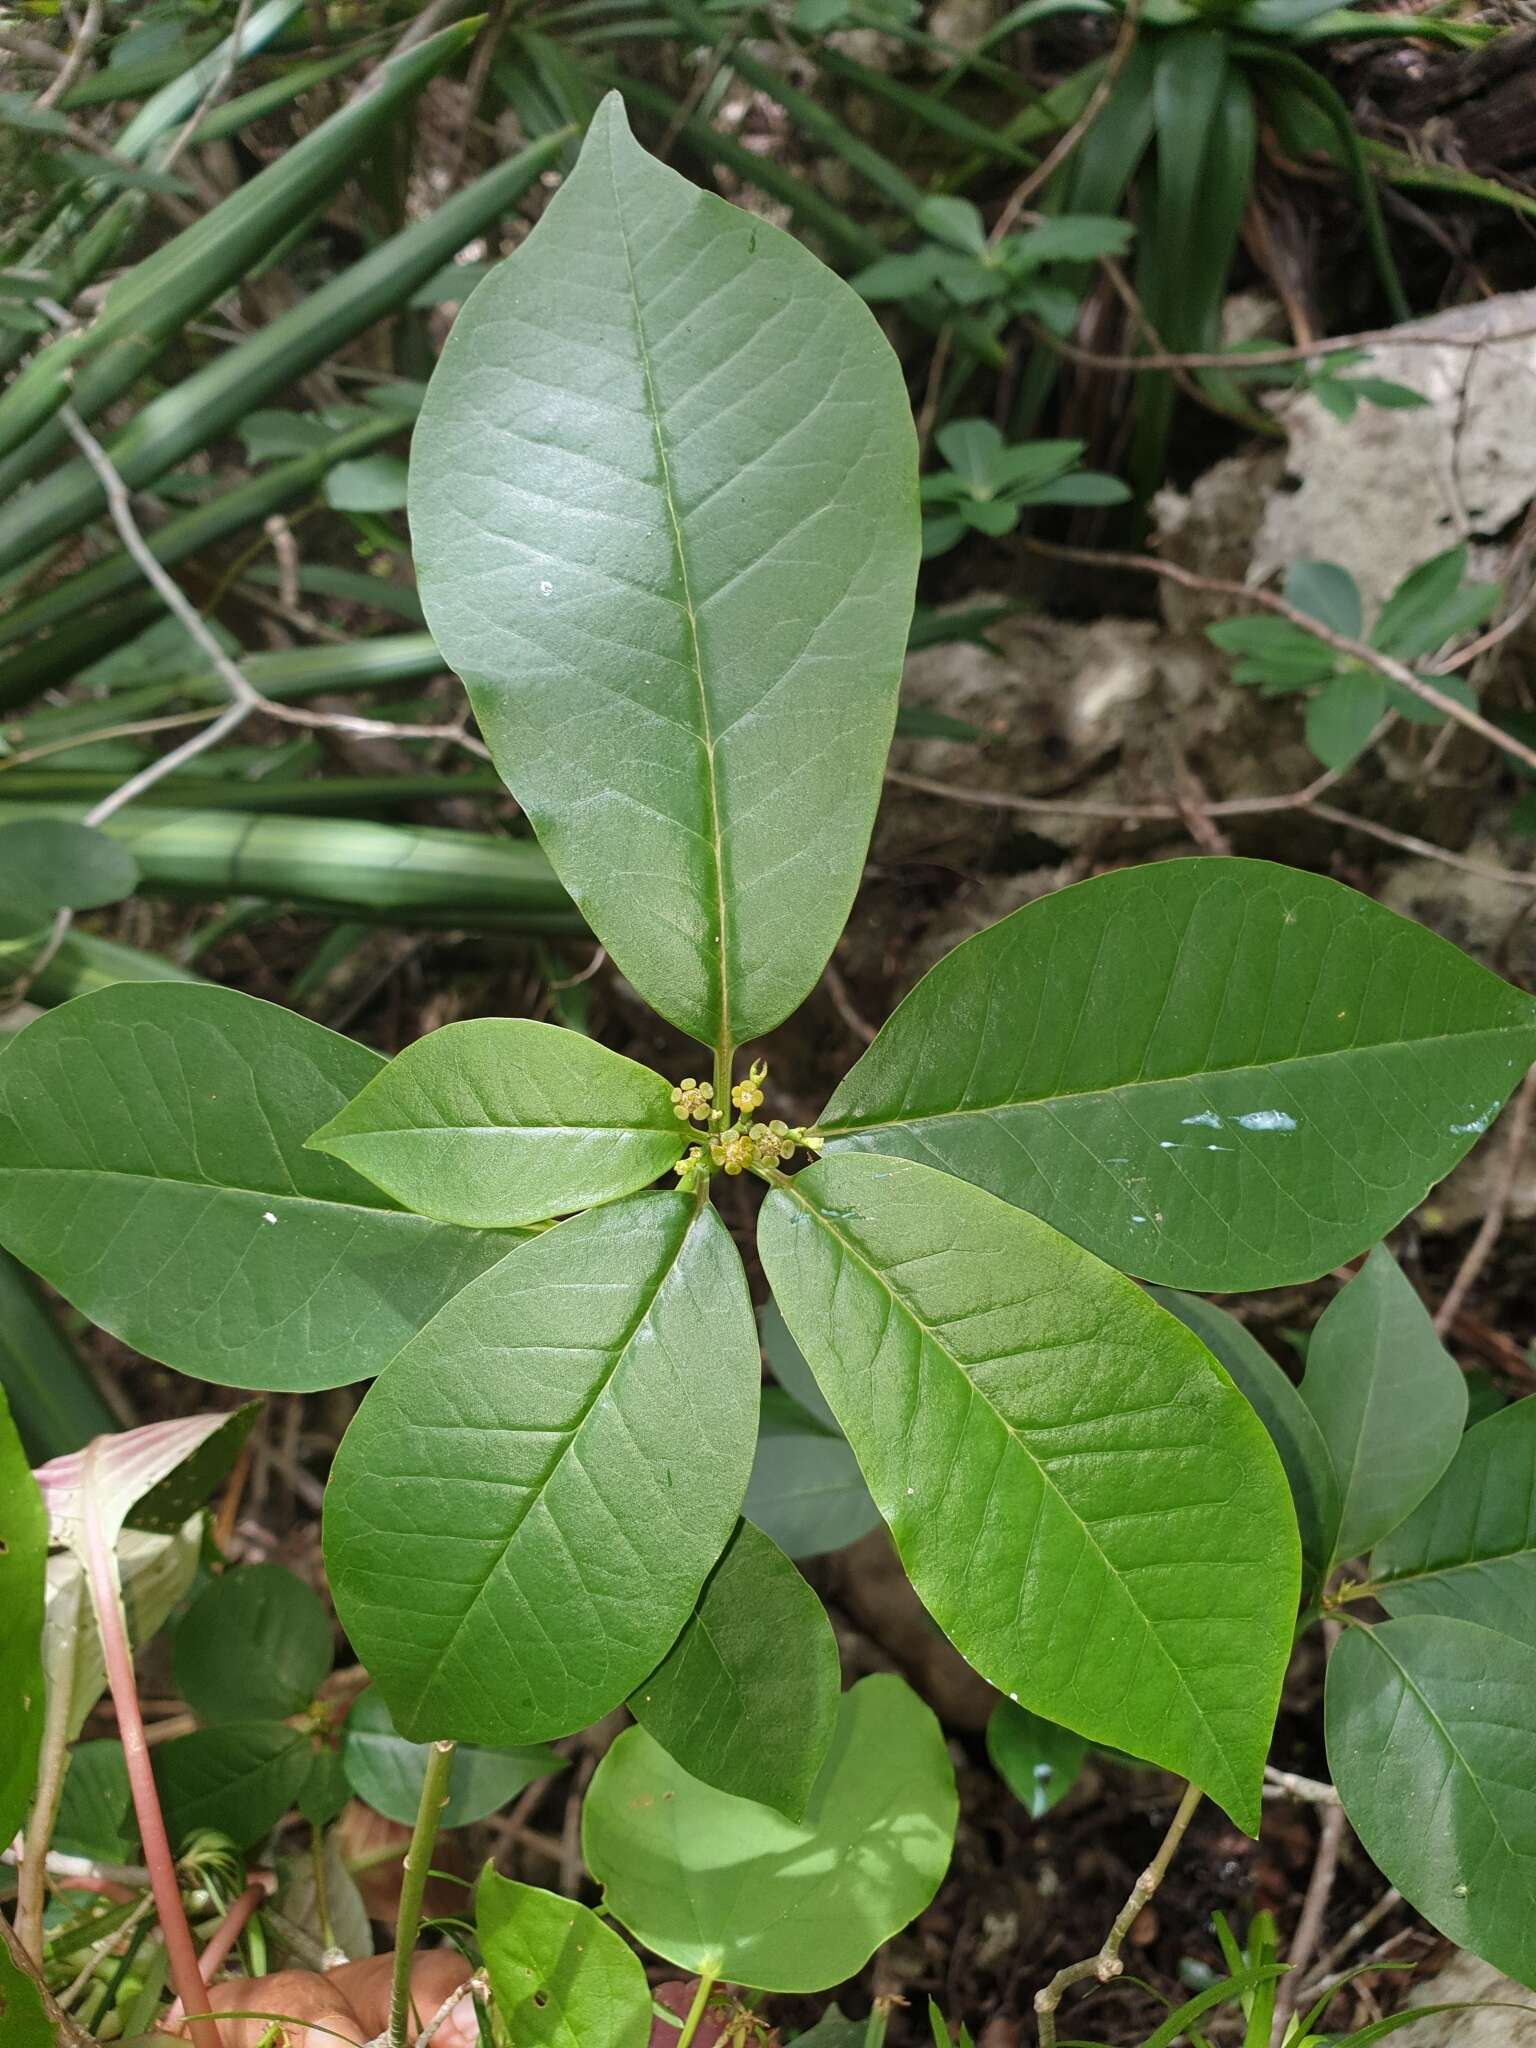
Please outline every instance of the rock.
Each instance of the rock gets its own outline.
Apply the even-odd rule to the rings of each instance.
[[[1418,2048],[1536,2048],[1536,1995],[1474,1956],[1459,1952],[1435,1977],[1416,1984],[1407,2001],[1410,2006],[1486,2003],[1487,2009],[1472,2012],[1460,2011],[1428,2015],[1404,2036]],[[1523,2012],[1508,2010],[1510,2006],[1525,2008]]]
[[[1215,464],[1186,494],[1165,489],[1154,501],[1160,551],[1200,573],[1263,585],[1300,558],[1337,561],[1352,573],[1370,607],[1379,604],[1408,570],[1462,540],[1472,543],[1472,573],[1496,577],[1504,563],[1498,538],[1536,497],[1536,432],[1530,400],[1536,357],[1536,290],[1495,297],[1411,323],[1402,333],[1489,338],[1483,347],[1383,341],[1351,375],[1369,375],[1404,385],[1430,401],[1417,409],[1380,408],[1363,402],[1349,421],[1338,420],[1303,389],[1265,401],[1288,437],[1284,452],[1262,447]],[[1162,592],[1168,622],[1187,629],[1224,613],[1222,603],[1169,585]]]

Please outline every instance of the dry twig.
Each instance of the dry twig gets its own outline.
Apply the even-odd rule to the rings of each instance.
[[[1055,2015],[1065,1991],[1090,1976],[1105,1984],[1122,1973],[1124,1966],[1118,1953],[1135,1920],[1156,1893],[1204,1793],[1191,1783],[1186,1788],[1172,1821],[1151,1862],[1140,1875],[1096,1954],[1059,1969],[1048,1985],[1035,1995],[1034,2005],[1038,2026],[1039,2048],[1056,2048]]]

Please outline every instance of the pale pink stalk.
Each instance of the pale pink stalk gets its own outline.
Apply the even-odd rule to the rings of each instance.
[[[245,1927],[267,1895],[268,1887],[259,1880],[248,1885],[231,1906],[206,1944],[198,1961],[203,1984],[209,1984],[234,1947]],[[178,1997],[171,2006],[163,2024],[169,2026],[179,2023],[183,2010],[182,2000]]]
[[[196,1951],[185,1913],[150,1760],[126,1632],[115,1554],[102,1526],[95,1488],[88,1484],[82,1490],[83,1530],[94,1605],[150,1884],[167,1953],[172,1982],[188,2018],[186,2024],[196,2048],[223,2048],[221,2033],[208,2008]]]

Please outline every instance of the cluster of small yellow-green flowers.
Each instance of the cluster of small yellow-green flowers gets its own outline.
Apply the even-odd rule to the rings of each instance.
[[[798,1147],[816,1154],[824,1143],[818,1130],[789,1126],[781,1119],[747,1121],[764,1101],[763,1083],[767,1071],[765,1062],[755,1061],[746,1077],[731,1089],[731,1104],[738,1113],[736,1122],[726,1127],[723,1110],[714,1106],[712,1085],[687,1078],[671,1091],[674,1112],[681,1120],[721,1125],[707,1136],[708,1170],[720,1169],[733,1178],[757,1166],[772,1166],[792,1158]],[[705,1166],[705,1147],[695,1145],[673,1168],[679,1178],[690,1182],[698,1169]]]

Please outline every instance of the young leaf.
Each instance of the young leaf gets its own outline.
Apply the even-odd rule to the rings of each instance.
[[[1005,1699],[994,1708],[986,1728],[986,1747],[993,1766],[1033,1819],[1040,1819],[1063,1797],[1077,1779],[1089,1747],[1084,1738]]]
[[[49,1685],[69,1684],[68,1736],[73,1740],[107,1687],[103,1648],[86,1587],[83,1567],[72,1552],[57,1552],[48,1561],[43,1660]],[[125,1530],[117,1541],[117,1564],[130,1644],[143,1645],[156,1633],[193,1582],[199,1565],[204,1519],[199,1513],[172,1535]]]
[[[651,1993],[641,1961],[617,1933],[583,1905],[554,1894],[502,1878],[488,1865],[475,1890],[475,1924],[494,1999],[510,2039],[519,2048],[646,2048],[651,2030]]]
[[[1365,749],[1386,708],[1386,680],[1371,674],[1347,673],[1334,676],[1307,705],[1305,723],[1306,744],[1315,757],[1325,767],[1340,771],[1351,765]]]
[[[1276,1361],[1234,1315],[1197,1296],[1153,1288],[1154,1298],[1191,1329],[1229,1374],[1268,1430],[1286,1473],[1297,1518],[1308,1584],[1319,1582],[1331,1562],[1330,1544],[1340,1516],[1338,1483],[1326,1442],[1299,1390]]]
[[[1327,1760],[1350,1820],[1382,1874],[1441,1932],[1532,1989],[1536,1984],[1536,1647],[1463,1620],[1422,1615],[1348,1631],[1329,1662],[1326,1698]]]
[[[536,1222],[634,1191],[670,1169],[690,1139],[673,1108],[668,1083],[649,1069],[559,1026],[518,1019],[479,1019],[448,1025],[417,1041],[394,1059],[336,1116],[308,1141],[310,1147],[341,1159],[415,1212],[449,1224],[496,1227]]]
[[[1442,1477],[1411,1515],[1373,1549],[1369,1567],[1378,1598],[1393,1616],[1441,1613],[1496,1629],[1536,1648],[1536,1469],[1536,1401],[1528,1397],[1494,1413],[1467,1431]]]
[[[178,1692],[201,1721],[213,1723],[285,1718],[301,1713],[312,1702],[332,1663],[331,1629],[326,1610],[314,1592],[293,1573],[277,1565],[259,1564],[226,1573],[210,1582],[189,1609],[176,1632],[173,1650],[173,1671]]]
[[[1194,1778],[1248,1828],[1257,1826],[1261,1774],[1294,1621],[1300,1557],[1286,1478],[1261,1423],[1201,1344],[1132,1283],[1039,1221],[966,1184],[905,1161],[841,1155],[803,1171],[766,1199],[758,1232],[762,1261],[787,1321],[843,1426],[920,1599],[967,1659],[990,1681],[1036,1713]]]
[[[385,1700],[372,1686],[353,1703],[344,1724],[340,1759],[347,1784],[360,1800],[386,1818],[408,1825],[416,1819],[429,1756],[429,1744],[409,1742],[397,1732]],[[448,1801],[441,1814],[441,1826],[451,1828],[469,1825],[505,1807],[528,1785],[565,1767],[563,1757],[543,1744],[494,1750],[465,1744],[456,1748],[451,1769]]]
[[[925,233],[963,253],[978,257],[985,255],[987,244],[985,226],[979,211],[973,203],[962,198],[941,194],[926,197],[918,207],[914,216],[915,224]]]
[[[215,1384],[308,1390],[350,1383],[375,1371],[469,1280],[514,1248],[508,1237],[450,1229],[398,1211],[352,1169],[304,1148],[309,1135],[335,1115],[384,1065],[377,1055],[291,1012],[230,990],[163,982],[109,987],[40,1017],[0,1057],[0,1239],[86,1315],[133,1348]]]
[[[92,1496],[107,1544],[113,1543],[125,1526],[173,1535],[196,1509],[200,1509],[229,1470],[257,1414],[259,1404],[247,1403],[237,1410],[181,1417],[95,1439],[82,1450],[51,1460],[34,1474],[48,1514],[51,1541],[83,1554],[87,1495]]]
[[[614,93],[595,116],[578,164],[526,242],[473,293],[450,334],[412,445],[411,518],[423,604],[444,656],[463,677],[498,765],[593,929],[652,1006],[705,1044],[742,1043],[775,1026],[812,987],[844,922],[861,872],[891,732],[918,557],[915,435],[901,369],[866,305],[787,234],[690,185],[636,146]]]
[[[992,421],[976,418],[951,420],[939,429],[935,438],[938,452],[971,492],[990,496],[1005,449],[1002,435]]]
[[[793,1820],[800,1820],[832,1739],[838,1711],[840,1667],[836,1641],[820,1600],[782,1550],[749,1522],[741,1521],[700,1595],[697,1608],[669,1653],[628,1701],[635,1718],[677,1762],[707,1785],[774,1808]]]
[[[1437,651],[1445,642],[1485,622],[1498,599],[1499,585],[1476,583],[1462,587],[1468,564],[1468,548],[1461,543],[1419,566],[1403,579],[1384,604],[1370,635],[1372,645],[1402,661],[1412,662]]]
[[[1347,637],[1358,638],[1363,630],[1363,610],[1359,591],[1352,576],[1339,564],[1322,561],[1297,561],[1289,567],[1284,582],[1284,595],[1290,603],[1320,623]],[[1288,626],[1289,622],[1276,619],[1275,624]]]
[[[807,1558],[842,1548],[879,1527],[880,1519],[853,1453],[834,1422],[831,1430],[793,1399],[770,1387],[763,1390],[756,1454],[741,1512],[793,1559]]]
[[[1312,1279],[1377,1240],[1465,1155],[1536,1053],[1536,1005],[1436,936],[1333,881],[1260,862],[1214,857],[1105,874],[1025,907],[949,953],[906,998],[841,1085],[820,1120],[829,1149],[896,1153],[942,1167],[1034,1212],[1126,1271],[1191,1291],[1232,1292]]]
[[[48,1518],[39,1489],[32,1476],[4,1394],[0,1389],[0,1639],[6,1646],[0,1680],[0,1841],[10,1842],[24,1821],[32,1798],[44,1714],[45,1690],[41,1651],[44,1621]]]
[[[652,1193],[593,1210],[540,1236],[442,1310],[369,1393],[339,1447],[326,1497],[325,1550],[337,1613],[405,1735],[507,1745],[568,1734],[623,1701],[676,1639],[736,1522],[751,1463],[759,1384],[757,1336],[741,1263],[715,1210],[679,1193]]]
[[[1339,1510],[1328,1544],[1330,1563],[1362,1554],[1404,1520],[1438,1481],[1457,1452],[1465,1422],[1467,1395],[1461,1373],[1438,1339],[1428,1312],[1384,1245],[1373,1250],[1364,1267],[1331,1302],[1312,1333],[1300,1394],[1326,1442],[1338,1482]]]
[[[156,1779],[173,1848],[179,1848],[192,1835],[207,1828],[230,1837],[239,1849],[248,1849],[271,1831],[298,1796],[308,1774],[313,1753],[308,1735],[276,1721],[252,1721],[196,1731],[157,1746],[152,1753]]]
[[[950,1860],[957,1814],[954,1776],[939,1725],[929,1708],[900,1679],[878,1674],[861,1680],[843,1699],[834,1740],[802,1823],[701,1784],[686,1774],[642,1728],[628,1730],[615,1741],[593,1778],[583,1813],[583,1852],[610,1911],[647,1947],[689,1971],[708,1970],[767,1991],[820,1991],[842,1982],[931,1902]]]

